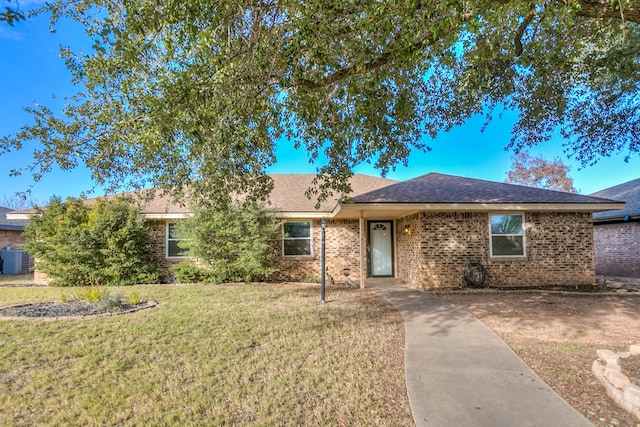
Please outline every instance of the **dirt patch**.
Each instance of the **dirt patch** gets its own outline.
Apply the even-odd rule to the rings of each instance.
[[[597,293],[519,292],[494,292],[485,292],[445,294],[440,296],[472,313],[498,334],[546,382],[562,397],[597,426],[640,426],[639,420],[619,407],[608,397],[604,388],[591,372],[592,362],[598,358],[596,353],[597,349],[609,349],[615,351],[627,351],[630,344],[640,343],[640,296],[637,292],[617,295]],[[628,358],[627,370],[640,373],[640,358]]]

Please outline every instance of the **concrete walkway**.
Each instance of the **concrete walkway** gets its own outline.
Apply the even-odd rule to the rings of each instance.
[[[492,426],[593,426],[590,422],[563,400],[544,382],[491,330],[469,313],[441,299],[414,289],[394,285],[392,280],[367,280],[367,286],[372,288],[389,301],[401,312],[405,325],[405,375],[410,406],[417,426],[437,427],[442,426]]]

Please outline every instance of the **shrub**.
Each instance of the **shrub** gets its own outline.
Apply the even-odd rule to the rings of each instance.
[[[275,270],[270,266],[275,254],[274,247],[279,238],[280,224],[273,212],[255,203],[248,202],[235,204],[224,208],[197,206],[192,208],[193,216],[181,222],[177,228],[188,247],[188,254],[198,260],[198,265],[191,263],[181,263],[174,270],[179,282],[202,282],[211,283],[234,282],[248,282],[253,280],[267,278]]]
[[[179,283],[217,283],[214,274],[208,269],[199,267],[190,261],[184,261],[172,267],[172,271],[174,272],[176,279]]]
[[[160,274],[157,269],[150,267],[151,261],[149,237],[143,219],[138,210],[130,201],[121,198],[104,201],[99,200],[93,206],[88,206],[80,199],[70,198],[63,202],[60,198],[52,198],[48,207],[33,216],[24,233],[27,242],[23,247],[37,259],[37,268],[52,278],[52,285],[66,286],[85,285],[127,285],[141,283],[157,283],[160,279]]]
[[[141,304],[141,300],[139,294],[136,292],[132,292],[129,296],[129,304],[133,306],[135,306]]]

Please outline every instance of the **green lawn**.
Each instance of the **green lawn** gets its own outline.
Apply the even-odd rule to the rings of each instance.
[[[388,303],[370,291],[328,287],[326,305],[320,305],[318,285],[273,285],[177,286],[159,285],[123,288],[123,296],[135,291],[144,299],[158,300],[158,307],[120,316],[79,320],[0,320],[0,425],[388,425],[413,425],[406,395],[403,361],[404,331],[401,316]],[[39,301],[59,301],[62,295],[74,292],[71,288],[0,287],[0,306]]]

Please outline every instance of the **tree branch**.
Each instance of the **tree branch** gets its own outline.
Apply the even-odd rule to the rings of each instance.
[[[522,38],[526,29],[533,19],[535,15],[535,11],[532,7],[529,13],[521,23],[518,28],[516,34],[514,38],[515,50],[516,57],[519,57],[523,52]]]
[[[579,0],[580,9],[577,11],[577,15],[580,16],[590,18],[608,18],[622,20],[629,22],[640,23],[640,5],[636,4],[636,5],[626,7],[621,11],[617,3],[613,4],[607,0]]]

